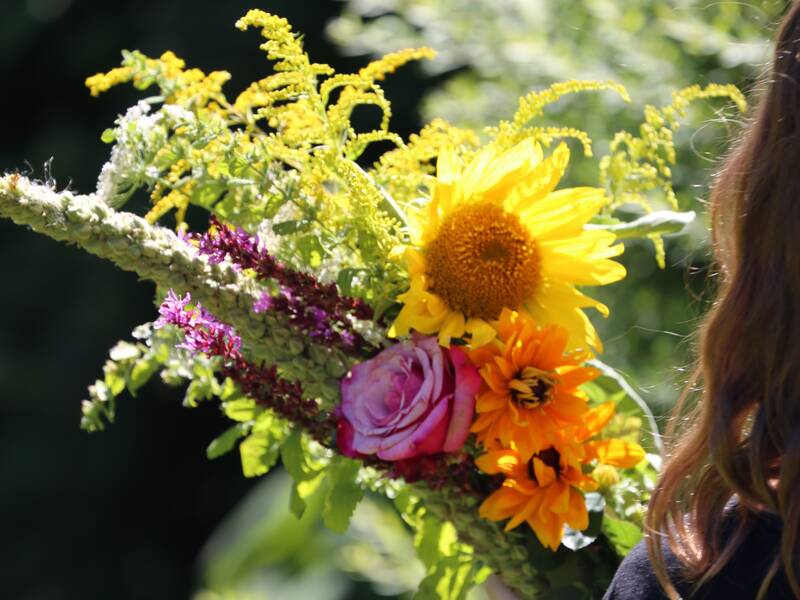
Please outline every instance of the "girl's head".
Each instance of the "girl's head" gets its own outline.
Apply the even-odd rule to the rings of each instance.
[[[666,534],[672,547],[687,566],[690,576],[703,582],[718,572],[741,544],[754,522],[753,513],[766,510],[780,515],[784,524],[781,544],[762,591],[782,565],[796,596],[800,599],[800,584],[795,566],[800,556],[800,2],[795,2],[784,19],[776,38],[774,61],[764,85],[763,94],[750,123],[720,169],[711,194],[712,228],[715,255],[720,267],[719,293],[702,327],[697,369],[693,384],[699,383],[703,393],[688,422],[689,427],[675,444],[650,503],[647,520],[651,534],[647,542],[660,580],[669,589],[660,542]],[[727,530],[727,508],[736,495],[737,528],[732,534]]]

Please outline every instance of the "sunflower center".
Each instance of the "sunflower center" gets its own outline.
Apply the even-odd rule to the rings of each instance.
[[[485,261],[501,261],[508,258],[508,252],[504,245],[495,240],[493,240],[483,248],[480,258]]]
[[[445,301],[450,309],[459,310],[468,318],[475,317],[489,320],[497,318],[503,308],[518,309],[533,295],[540,278],[540,260],[536,242],[517,216],[491,203],[480,203],[463,206],[451,214],[442,222],[437,237],[426,246],[427,273],[431,280],[430,289]]]
[[[514,378],[510,380],[508,385],[512,401],[524,408],[535,408],[551,402],[555,380],[552,374],[534,367],[528,366],[518,372]]]
[[[551,447],[536,453],[529,462],[527,466],[530,479],[538,484],[533,463],[533,459],[536,458],[540,459],[546,466],[553,468],[557,477],[561,474],[560,455],[556,449]]]

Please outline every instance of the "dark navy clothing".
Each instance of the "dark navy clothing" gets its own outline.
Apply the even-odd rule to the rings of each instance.
[[[665,558],[668,572],[673,583],[683,598],[694,600],[748,600],[755,599],[760,586],[775,556],[780,552],[781,522],[777,517],[764,516],[759,518],[757,525],[729,563],[724,566],[721,572],[692,595],[692,584],[681,577],[681,564],[671,551],[664,545]],[[642,542],[634,548],[621,564],[603,600],[663,600],[668,597],[662,590],[651,565],[645,544]],[[770,586],[766,597],[770,600],[795,600],[783,570],[781,568]]]

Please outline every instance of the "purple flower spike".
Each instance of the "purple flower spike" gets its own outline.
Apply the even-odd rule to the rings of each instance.
[[[231,326],[220,321],[199,303],[193,308],[186,309],[192,297],[188,292],[182,298],[176,295],[171,288],[159,310],[160,318],[155,321],[154,326],[160,328],[168,324],[174,325],[182,329],[185,335],[185,341],[177,346],[195,352],[201,352],[213,355],[217,354],[230,358],[237,356],[241,347],[241,339]]]
[[[302,424],[319,442],[331,446],[331,435],[336,425],[322,414],[316,400],[304,398],[301,383],[288,381],[280,377],[275,366],[263,367],[247,361],[241,351],[241,339],[231,326],[220,321],[199,303],[193,308],[187,307],[192,298],[188,292],[183,298],[178,296],[170,289],[159,310],[160,318],[153,324],[158,328],[170,324],[181,328],[185,336],[184,340],[178,347],[223,358],[223,363],[220,373],[223,377],[229,377],[239,385],[243,393],[268,406],[282,416],[294,422]]]
[[[289,322],[317,342],[339,345],[343,350],[358,355],[370,350],[369,345],[359,333],[353,329],[351,317],[367,321],[373,317],[372,309],[367,303],[359,299],[340,296],[335,283],[324,284],[308,273],[293,270],[280,263],[264,249],[259,249],[258,238],[249,234],[242,229],[228,227],[212,216],[210,231],[194,238],[197,242],[199,252],[208,256],[211,263],[218,263],[228,258],[237,269],[253,269],[259,280],[271,279],[280,285],[280,293],[274,297],[266,293],[252,305],[252,310],[257,313],[269,311],[281,312],[288,317]]]
[[[268,293],[263,293],[259,299],[253,304],[252,308],[253,312],[257,313],[261,313],[266,312],[274,308],[274,302],[272,296]]]

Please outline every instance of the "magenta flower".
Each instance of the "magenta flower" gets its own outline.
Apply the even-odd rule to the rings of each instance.
[[[219,320],[198,302],[191,308],[191,296],[188,292],[181,298],[171,288],[159,309],[160,317],[154,323],[155,329],[173,324],[184,332],[184,341],[175,347],[222,358],[222,364],[219,372],[222,378],[229,377],[238,384],[244,394],[269,407],[278,414],[295,423],[300,423],[318,441],[324,445],[331,444],[332,420],[320,413],[319,404],[312,398],[304,398],[301,384],[296,381],[289,381],[279,376],[275,364],[269,367],[249,362],[242,353],[242,340],[233,327]]]
[[[184,297],[177,296],[171,288],[159,309],[160,317],[153,323],[156,329],[169,325],[174,325],[182,329],[185,335],[184,342],[177,346],[191,351],[234,358],[238,356],[241,345],[241,339],[232,327],[220,321],[199,303],[193,308],[188,306],[191,301],[191,295],[187,292]]]
[[[462,447],[468,435],[473,418],[475,398],[482,382],[477,370],[468,360],[465,352],[458,347],[442,348],[434,337],[416,336],[410,340],[390,347],[371,359],[354,367],[341,384],[342,402],[339,409],[340,417],[337,440],[340,451],[347,456],[356,457],[375,454],[381,460],[396,461],[443,452],[454,452]]]

